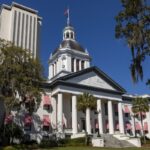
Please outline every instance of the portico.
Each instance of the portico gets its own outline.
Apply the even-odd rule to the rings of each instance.
[[[108,89],[103,90],[103,89],[97,87],[96,89],[91,83],[91,86],[87,85],[88,82],[85,80],[91,80],[91,78],[96,79],[97,82],[99,77],[100,79],[100,74],[98,74],[97,69],[98,68],[92,67],[94,68],[89,68],[85,70],[79,71],[81,72],[77,75],[77,73],[74,73],[65,77],[60,77],[58,81],[51,85],[54,89],[52,92],[52,97],[55,97],[56,101],[57,108],[56,111],[56,121],[57,119],[56,125],[59,132],[63,132],[68,129],[70,130],[72,134],[76,134],[85,130],[83,127],[83,123],[87,120],[86,129],[87,133],[90,134],[94,133],[96,128],[95,125],[95,120],[99,121],[98,122],[98,129],[100,134],[106,133],[106,132],[110,134],[114,134],[116,130],[115,123],[118,122],[118,129],[120,133],[124,133],[124,129],[123,114],[121,91],[117,90],[111,90],[112,87],[107,86]],[[97,108],[96,110],[88,111],[86,116],[84,112],[78,111],[77,106],[78,101],[77,99],[78,95],[80,95],[84,93],[84,92],[88,92],[93,95],[96,99],[97,101]],[[115,104],[117,107],[117,111],[118,115],[115,114]],[[106,84],[103,77],[103,86],[106,85]],[[82,85],[79,83],[83,82],[80,79],[84,80],[84,83]],[[108,125],[104,124],[108,119]],[[84,78],[88,75],[88,79]],[[79,81],[76,80],[78,75],[78,77]],[[76,81],[76,83],[75,83],[71,81]],[[100,84],[102,85],[102,80]],[[94,79],[93,82],[95,82]]]
[[[70,130],[72,134],[76,134],[82,131],[82,127],[80,130],[79,125],[81,128],[81,118],[82,118],[90,120],[90,121],[86,126],[87,133],[90,134],[94,133],[95,126],[91,123],[96,119],[98,120],[99,133],[101,134],[106,133],[106,127],[104,124],[105,120],[109,119],[108,120],[109,129],[108,133],[110,134],[114,134],[115,132],[115,125],[114,121],[116,116],[114,116],[114,104],[116,105],[117,103],[118,107],[118,114],[117,119],[119,123],[119,131],[120,133],[124,133],[123,112],[122,114],[121,112],[122,110],[121,103],[113,100],[99,99],[97,97],[97,112],[96,114],[94,113],[96,110],[94,112],[94,110],[88,113],[87,118],[83,112],[79,112],[77,108],[77,96],[80,94],[70,94],[62,92],[60,92],[56,94],[57,96],[57,100],[56,98],[57,104],[57,113],[56,111],[57,117],[57,121],[56,125],[58,130],[58,132],[65,132],[65,130],[70,129]],[[104,112],[102,105],[104,105],[104,101],[108,106],[107,108],[108,116],[104,116],[106,115],[102,113]],[[68,111],[65,110],[66,108],[65,104],[64,104],[67,100],[69,105],[67,107]],[[67,97],[64,95],[69,95],[69,98],[67,99],[63,99]],[[70,114],[70,116],[67,116],[66,113]],[[70,119],[71,117],[71,121]]]

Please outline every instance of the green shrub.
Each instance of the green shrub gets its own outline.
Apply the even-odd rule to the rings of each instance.
[[[12,146],[7,146],[2,149],[4,150],[15,150],[17,149]]]
[[[69,139],[62,139],[58,141],[58,145],[61,146],[84,146],[85,144],[85,137],[81,138]]]
[[[150,144],[150,139],[146,137],[145,138],[146,140],[146,144]],[[141,139],[141,143],[144,144],[144,137],[139,138]]]
[[[53,139],[49,140],[42,140],[39,146],[41,148],[55,147],[59,146],[58,145],[56,140],[51,140]]]

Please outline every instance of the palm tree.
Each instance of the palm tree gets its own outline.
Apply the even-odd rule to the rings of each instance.
[[[77,101],[78,99],[77,106],[78,110],[85,112],[86,112],[86,132],[89,134],[91,134],[91,130],[90,115],[90,110],[96,109],[96,98],[92,95],[88,93],[83,93],[83,94],[78,96]]]
[[[147,98],[138,97],[133,100],[133,104],[132,109],[133,113],[137,114],[138,112],[140,115],[141,124],[142,130],[142,135],[144,138],[144,144],[146,142],[145,137],[145,135],[143,127],[143,117],[142,112],[146,113],[147,112],[149,111],[149,102]]]

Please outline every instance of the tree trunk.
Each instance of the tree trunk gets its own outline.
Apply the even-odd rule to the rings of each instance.
[[[140,112],[141,123],[142,131],[142,135],[144,139],[144,145],[146,143],[145,134],[143,126],[143,119],[142,112]]]
[[[90,108],[86,108],[86,132],[89,134],[91,134],[91,127],[90,114]]]
[[[135,113],[133,116],[134,122],[134,126],[135,138],[137,138],[137,136],[135,124]]]

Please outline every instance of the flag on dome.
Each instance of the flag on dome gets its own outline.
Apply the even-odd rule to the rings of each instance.
[[[68,8],[64,11],[64,15],[67,16],[69,15],[69,8]]]

